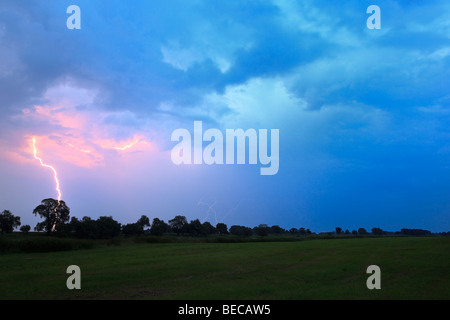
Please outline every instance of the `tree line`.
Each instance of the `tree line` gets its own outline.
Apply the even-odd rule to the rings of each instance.
[[[236,236],[249,237],[254,235],[261,236],[290,234],[298,236],[316,234],[310,230],[302,227],[286,230],[277,225],[269,226],[265,224],[261,224],[252,228],[239,225],[233,225],[229,228],[225,223],[217,223],[215,227],[209,222],[201,222],[197,219],[188,222],[186,216],[178,215],[167,222],[155,217],[151,223],[147,216],[143,215],[136,222],[122,225],[110,216],[102,216],[95,220],[87,216],[80,219],[74,217],[70,218],[70,209],[63,200],[59,201],[50,198],[44,200],[33,210],[33,214],[43,219],[33,230],[54,235],[89,239],[111,239],[122,234],[126,236],[135,236],[147,234],[155,236],[161,236],[165,234],[175,234],[179,236],[193,236],[226,235],[230,234]],[[14,215],[8,210],[4,210],[0,215],[0,233],[11,233],[16,228],[20,226],[20,231],[27,234],[32,228],[28,225],[21,226],[20,217]],[[371,234],[364,228],[351,231],[336,227],[334,231],[325,233],[340,235],[366,235]],[[423,235],[431,235],[431,231],[419,229],[402,229],[394,234],[418,236]],[[379,235],[392,234],[379,228],[371,228],[372,235]],[[440,235],[450,235],[450,232],[444,232]]]

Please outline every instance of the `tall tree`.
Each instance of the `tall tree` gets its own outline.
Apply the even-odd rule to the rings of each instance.
[[[140,219],[135,223],[127,224],[122,227],[122,230],[125,235],[142,235],[144,232],[144,227],[150,227],[150,221],[148,217],[144,215],[142,215]]]
[[[57,224],[63,224],[69,221],[70,209],[63,200],[59,201],[51,198],[42,200],[40,205],[36,207],[33,211],[33,215],[38,215],[42,218],[44,218],[44,221],[36,224],[35,231],[44,231],[48,234],[56,230]]]
[[[368,233],[365,228],[359,228],[358,230],[358,234],[363,235],[369,234]]]
[[[230,227],[229,232],[230,234],[238,236],[250,236],[253,234],[253,230],[251,228],[244,226],[236,225],[234,225]]]
[[[202,225],[198,218],[194,220],[190,221],[190,222],[187,226],[187,233],[189,233],[191,235],[197,236],[202,234]]]
[[[217,232],[222,235],[223,234],[228,234],[228,228],[226,224],[222,223],[217,223],[216,228]]]
[[[215,234],[217,231],[216,229],[210,222],[206,221],[202,224],[202,233],[207,235],[211,234]]]
[[[270,227],[270,233],[277,234],[281,234],[285,232],[285,230],[284,229],[277,225],[274,225]]]
[[[0,232],[1,234],[5,233],[9,233],[13,232],[14,228],[15,228],[21,225],[20,218],[15,216],[8,210],[4,210],[0,215]]]
[[[122,225],[111,217],[113,216],[101,216],[95,221],[96,227],[96,238],[101,239],[110,239],[116,237],[120,234],[121,226]]]
[[[179,215],[174,218],[175,219],[169,220],[169,225],[172,231],[179,235],[187,230],[186,229],[186,228],[188,224],[187,220],[185,216],[184,216]]]
[[[259,236],[267,236],[270,232],[270,228],[265,224],[261,224],[253,228],[253,232]]]
[[[153,235],[160,236],[162,235],[169,230],[169,225],[162,220],[158,219],[159,218],[154,218],[150,229],[150,233]]]
[[[383,230],[381,228],[375,227],[376,228],[372,228],[371,230],[374,235],[381,235],[383,234]]]
[[[140,219],[137,222],[138,225],[141,226],[142,229],[144,229],[144,227],[150,227],[150,222],[149,218],[145,215],[142,215]]]

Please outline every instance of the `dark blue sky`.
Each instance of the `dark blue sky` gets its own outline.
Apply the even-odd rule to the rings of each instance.
[[[123,223],[134,222],[143,214],[168,220],[181,213],[188,218],[253,226],[263,223],[321,231],[380,227],[386,231],[412,227],[447,232],[450,228],[450,89],[450,4],[446,1],[288,1],[108,1],[86,0],[49,2],[0,0],[0,174],[0,210],[9,209],[33,227],[37,221],[31,212],[44,198],[56,197],[53,175],[34,158],[30,141],[35,136],[41,159],[57,170],[63,199],[76,217],[110,215]],[[204,128],[231,129],[280,129],[280,169],[274,176],[260,176],[260,165],[174,165],[170,157],[172,132],[179,127],[193,131],[194,120],[203,121]],[[68,30],[66,8],[74,3],[81,8],[81,30]],[[368,30],[366,8],[373,3],[381,8],[381,30]]]

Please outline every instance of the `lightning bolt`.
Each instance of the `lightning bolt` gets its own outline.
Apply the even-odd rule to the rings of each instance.
[[[208,208],[206,215],[205,222],[207,218],[208,220],[209,214],[211,211],[214,215],[216,225],[218,221],[223,221],[235,210],[236,210],[242,201],[242,199],[241,199],[236,206],[232,208],[227,212],[225,216],[219,220],[218,219],[217,211],[213,207],[217,204],[217,200],[214,201],[211,205],[201,200],[199,200],[197,204],[198,206],[203,205],[207,206]]]
[[[56,169],[52,166],[44,163],[42,159],[39,157],[37,155],[36,139],[34,136],[32,140],[33,142],[33,152],[34,158],[40,162],[41,166],[47,168],[51,169],[54,175],[54,179],[56,184],[56,190],[58,195],[57,202],[58,200],[58,204],[55,209],[55,213],[56,215],[56,211],[60,204],[62,194],[60,188],[60,184],[57,173]],[[55,229],[55,222],[52,227],[53,232]]]
[[[231,208],[228,212],[222,219],[223,222],[231,213],[237,209],[242,201],[242,199],[240,200],[239,201],[235,207]]]
[[[91,153],[91,150],[83,149],[82,149],[78,147],[73,145],[73,144],[68,143],[66,144],[72,148],[84,153]]]
[[[214,214],[215,220],[216,225],[217,223],[217,213],[215,209],[213,207],[216,205],[217,201],[213,201],[215,202],[211,205],[200,200],[197,204],[198,206],[200,205],[204,205],[208,207],[208,208],[205,219],[204,220],[208,219],[209,215],[209,213],[211,210]]]
[[[114,149],[122,151],[126,150],[132,147],[140,141],[138,140],[136,140],[131,143],[123,147],[114,147]]]

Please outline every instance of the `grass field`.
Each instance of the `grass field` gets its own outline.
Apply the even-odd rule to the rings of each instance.
[[[0,299],[234,299],[444,299],[450,299],[450,237],[381,237],[375,238],[336,239],[289,242],[207,243],[141,243],[127,242],[117,246],[98,246],[91,249],[38,253],[0,253]],[[381,290],[369,290],[366,286],[366,268],[370,265],[378,265],[381,269]],[[81,269],[81,290],[68,290],[66,286],[68,265],[78,265]]]

